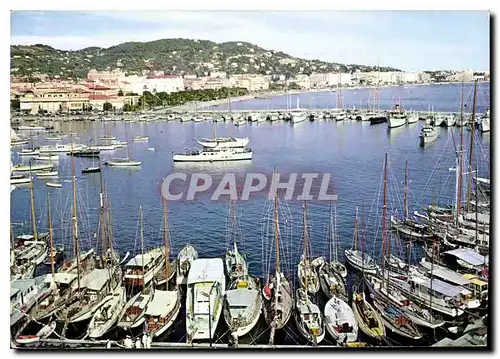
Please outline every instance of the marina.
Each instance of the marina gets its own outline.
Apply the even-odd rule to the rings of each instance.
[[[266,50],[246,42],[216,44],[209,41],[174,39],[164,42],[123,44],[107,49],[88,47],[82,66],[40,79],[39,84],[11,89],[10,148],[10,343],[15,349],[309,349],[420,348],[460,346],[488,347],[491,247],[491,133],[489,72],[472,70],[408,72],[389,67],[335,64],[317,60],[302,60],[274,50]],[[24,51],[52,52],[75,59],[82,50],[68,52],[43,45],[13,45],[11,77],[35,67]],[[89,71],[82,81],[66,80],[66,73]],[[123,45],[127,60],[107,57]],[[68,81],[66,89],[48,86],[60,80]],[[216,68],[209,54],[223,67]]]

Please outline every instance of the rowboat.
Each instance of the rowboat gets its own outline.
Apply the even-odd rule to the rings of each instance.
[[[47,182],[46,185],[49,187],[57,188],[61,188],[62,186],[62,184],[58,183],[51,182]]]
[[[82,173],[88,173],[101,172],[101,171],[100,167],[88,167],[83,169],[82,168]]]

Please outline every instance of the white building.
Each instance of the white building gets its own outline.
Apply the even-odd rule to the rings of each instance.
[[[147,91],[152,92],[157,92],[155,93],[162,92],[171,93],[173,92],[184,91],[184,82],[182,77],[177,75],[160,75],[156,76],[149,76],[145,79]]]

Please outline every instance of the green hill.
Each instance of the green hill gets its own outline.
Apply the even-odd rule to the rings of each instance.
[[[30,76],[34,74],[44,74],[74,79],[84,78],[90,69],[102,70],[119,68],[129,74],[140,74],[144,71],[158,70],[173,74],[201,74],[216,71],[224,71],[230,74],[250,73],[255,74],[284,74],[291,76],[302,73],[307,74],[314,72],[353,72],[357,70],[366,71],[375,71],[374,67],[361,65],[332,63],[319,60],[308,60],[293,57],[280,51],[268,50],[246,42],[233,42],[217,43],[206,40],[176,39],[164,39],[148,42],[128,42],[107,48],[90,47],[76,51],[59,50],[43,44],[29,45],[11,45],[11,74],[15,76]],[[381,67],[379,71],[400,71],[393,68]]]

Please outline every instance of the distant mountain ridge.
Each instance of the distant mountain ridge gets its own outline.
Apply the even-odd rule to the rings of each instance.
[[[210,72],[221,71],[231,74],[283,74],[290,76],[301,74],[336,72],[375,71],[376,67],[361,65],[336,63],[317,60],[307,60],[291,56],[281,51],[267,50],[251,43],[237,41],[218,43],[207,40],[180,39],[164,39],[147,42],[127,42],[107,48],[89,47],[75,51],[59,50],[47,45],[40,44],[32,45],[11,45],[11,74],[15,76],[30,76],[34,74],[44,74],[66,78],[84,78],[90,69],[102,70],[119,68],[129,74],[140,74],[145,70],[163,71],[172,74],[196,74],[200,76]],[[401,71],[391,67],[380,67],[379,71]]]

